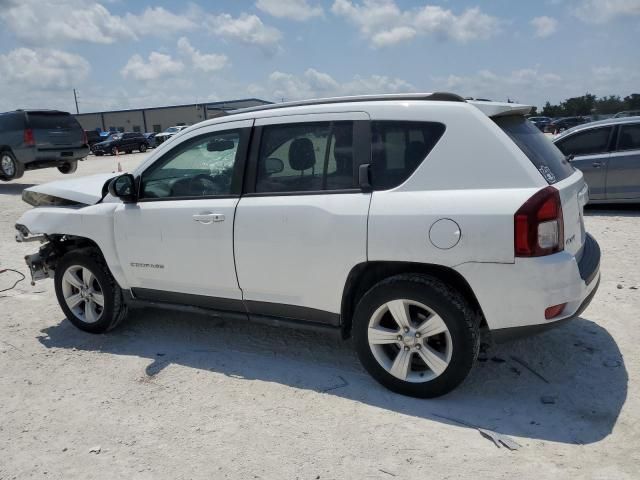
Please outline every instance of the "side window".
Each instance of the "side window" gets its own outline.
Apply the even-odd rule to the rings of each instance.
[[[636,150],[640,149],[640,124],[633,124],[631,125],[625,125],[620,127],[621,129],[618,141],[617,150]]]
[[[256,192],[297,192],[347,189],[354,188],[354,176],[353,169],[354,161],[353,122],[349,121],[305,123],[267,126],[263,127],[259,153]]]
[[[372,124],[372,157],[371,180],[374,190],[382,190],[394,188],[404,182],[419,166],[436,144],[444,132],[445,127],[442,123],[430,122],[375,121]]]
[[[607,152],[612,127],[605,127],[603,128],[596,128],[574,134],[565,139],[560,140],[556,144],[561,151],[566,155],[587,155]]]
[[[195,137],[180,144],[157,161],[142,174],[141,187],[141,198],[184,198],[223,195],[231,195],[231,187],[241,136],[241,130],[232,130],[223,132],[217,132]]]

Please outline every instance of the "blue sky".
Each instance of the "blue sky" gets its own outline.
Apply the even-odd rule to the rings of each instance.
[[[0,111],[30,107],[74,109],[72,88],[78,88],[81,111],[188,103],[250,97],[258,97],[275,101],[334,95],[414,91],[451,91],[466,96],[516,100],[537,105],[589,92],[599,95],[640,93],[640,0],[501,0],[483,1],[349,0],[302,0],[192,1],[0,0]]]

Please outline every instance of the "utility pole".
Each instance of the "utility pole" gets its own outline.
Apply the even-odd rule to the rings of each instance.
[[[77,93],[75,87],[73,90],[74,98],[76,109],[76,113],[79,114],[78,102],[77,97]]]

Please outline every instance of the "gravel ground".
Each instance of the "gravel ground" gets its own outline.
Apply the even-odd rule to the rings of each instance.
[[[125,324],[109,335],[88,335],[69,325],[55,301],[52,282],[20,283],[16,289],[0,295],[0,478],[173,479],[266,478],[270,479],[521,478],[636,479],[640,465],[639,330],[636,325],[640,302],[640,208],[589,209],[585,222],[603,249],[601,288],[583,317],[552,331],[529,339],[489,349],[465,383],[453,393],[437,400],[417,400],[390,393],[370,379],[357,362],[351,344],[313,333],[277,329],[172,312],[136,309]],[[64,177],[52,169],[27,173],[21,180],[0,186],[0,267],[26,270],[21,257],[34,251],[36,246],[15,244],[13,224],[28,207],[19,197],[24,187]],[[79,166],[76,176],[114,170],[113,157],[90,158]],[[473,426],[505,434],[521,446],[516,452],[497,447]],[[119,157],[126,170],[142,160],[142,153]],[[0,289],[13,283],[9,273],[0,276]]]

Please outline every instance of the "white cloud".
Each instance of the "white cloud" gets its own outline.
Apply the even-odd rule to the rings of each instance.
[[[606,23],[619,17],[628,16],[640,15],[640,0],[582,0],[572,9],[572,13],[586,23],[599,24]]]
[[[294,100],[333,96],[384,93],[393,93],[414,91],[415,87],[404,80],[385,76],[373,75],[368,77],[356,76],[345,82],[339,82],[326,73],[309,68],[301,75],[295,75],[278,71],[271,72],[265,85],[252,84],[248,88],[250,95],[263,95],[276,100]]]
[[[137,15],[126,13],[125,20],[129,27],[139,35],[156,35],[160,36],[173,33],[190,30],[196,28],[195,20],[193,13],[179,14],[173,13],[161,7],[148,7],[141,14]]]
[[[186,37],[181,37],[178,41],[178,51],[184,56],[189,59],[195,69],[207,72],[217,71],[223,69],[228,64],[228,56],[221,54],[203,54],[192,46]]]
[[[70,88],[87,77],[90,70],[90,65],[83,57],[59,50],[51,49],[40,49],[18,48],[0,56],[0,77],[2,78],[3,88],[12,86],[27,87],[39,90],[57,90]]]
[[[558,24],[557,20],[551,17],[545,16],[540,16],[532,19],[530,23],[534,27],[535,31],[535,36],[542,38],[548,37],[554,34],[557,30]]]
[[[124,16],[113,15],[105,6],[93,0],[5,0],[0,11],[0,21],[21,40],[33,45],[44,46],[52,43],[56,44],[82,41],[101,44],[112,44],[121,40],[133,40],[146,35],[155,35],[160,36],[197,28],[194,10],[179,14],[173,13],[161,7],[148,7],[140,14],[128,13]]]
[[[134,54],[120,72],[124,78],[133,78],[137,80],[150,81],[159,79],[165,77],[172,77],[182,72],[184,68],[184,64],[180,60],[175,60],[169,55],[153,51],[150,54],[147,62],[138,54]]]
[[[556,73],[541,71],[539,66],[498,73],[490,70],[482,70],[470,75],[461,76],[452,74],[446,77],[432,77],[433,82],[437,85],[437,90],[451,91],[465,97],[486,98],[497,101],[505,101],[509,99],[529,104],[549,99],[550,95],[561,99],[565,92],[576,90],[575,85]]]
[[[278,44],[282,37],[282,33],[277,29],[273,27],[265,25],[258,16],[244,13],[235,18],[226,13],[218,15],[210,15],[205,22],[206,26],[211,34],[230,40],[235,41],[249,45],[258,46],[267,52],[272,52],[276,50]]]
[[[305,21],[315,17],[323,16],[324,13],[322,7],[310,5],[307,0],[257,0],[256,7],[268,14],[278,18],[285,18],[298,21]]]
[[[103,44],[110,44],[121,39],[136,39],[136,34],[122,18],[111,14],[104,6],[95,2],[78,0],[9,0],[0,11],[0,19],[7,29],[11,30],[17,38],[31,44],[44,45],[66,41],[84,41]]]
[[[487,39],[499,32],[500,20],[483,12],[478,8],[470,8],[457,15],[450,10],[438,6],[428,5],[408,10],[401,10],[394,0],[363,0],[360,4],[347,0],[335,0],[331,9],[334,14],[345,18],[358,27],[362,35],[372,41],[375,47],[387,46],[410,40],[418,35],[434,35],[463,43],[478,39]]]

